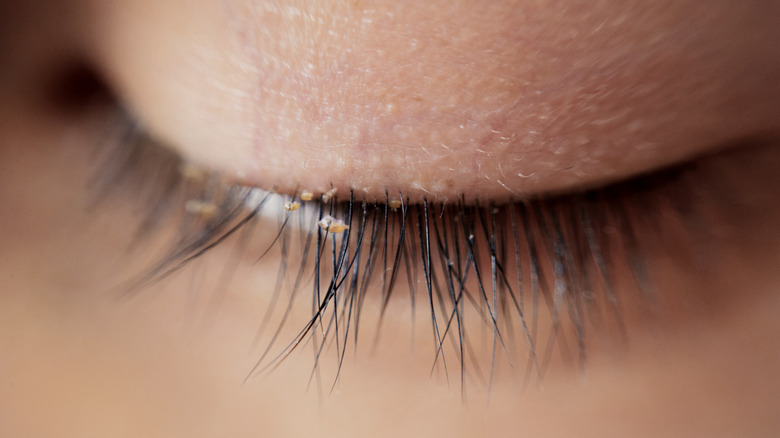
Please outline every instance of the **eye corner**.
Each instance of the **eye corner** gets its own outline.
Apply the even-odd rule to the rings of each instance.
[[[43,80],[42,97],[46,106],[58,114],[67,115],[82,115],[95,108],[105,108],[116,104],[117,99],[106,79],[92,63],[80,57],[75,57],[53,63],[47,75]]]

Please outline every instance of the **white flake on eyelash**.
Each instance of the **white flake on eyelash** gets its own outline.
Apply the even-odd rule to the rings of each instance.
[[[340,233],[350,228],[345,224],[342,220],[334,218],[331,215],[327,215],[318,222],[318,226],[323,229],[331,233]]]
[[[302,192],[301,190],[300,196],[299,196],[302,201],[310,201],[313,197],[313,193],[307,190],[303,190]]]
[[[321,198],[323,203],[325,203],[329,202],[332,197],[336,194],[337,190],[338,189],[333,188],[323,194]]]
[[[217,211],[217,207],[215,204],[196,199],[190,199],[185,204],[185,211],[190,214],[200,216],[204,218],[208,218],[214,215]]]
[[[317,208],[301,209],[301,204],[292,200],[289,196],[282,195],[274,192],[252,187],[249,193],[244,200],[244,206],[249,210],[257,210],[257,216],[262,219],[273,220],[283,220],[291,214],[301,214],[307,216],[303,221],[293,220],[285,221],[285,227],[293,229],[299,229],[300,224],[313,224],[313,219],[310,215],[317,214]],[[331,233],[340,233],[350,228],[343,220],[327,215],[316,224],[321,228]],[[328,199],[335,194],[335,188],[322,195],[323,199],[327,196]],[[400,206],[400,201],[396,201]]]

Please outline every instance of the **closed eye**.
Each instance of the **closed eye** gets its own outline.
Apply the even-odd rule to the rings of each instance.
[[[564,436],[646,435],[770,436],[777,430],[779,231],[778,67],[777,6],[759,2],[489,2],[412,1],[302,2],[225,0],[218,2],[54,1],[2,2],[0,98],[0,376],[3,436],[137,435],[355,435],[492,435],[518,434]]]
[[[273,334],[248,375],[275,368],[302,345],[317,344],[321,354],[335,355],[340,369],[347,352],[359,344],[358,334],[365,323],[380,327],[389,304],[402,301],[409,311],[427,319],[433,344],[432,369],[465,385],[467,379],[490,385],[497,369],[510,369],[527,379],[541,380],[550,366],[584,371],[593,346],[607,342],[624,348],[638,329],[686,312],[680,302],[697,303],[713,299],[704,288],[687,290],[682,298],[678,289],[659,286],[669,267],[659,267],[659,261],[670,260],[693,270],[705,247],[701,240],[730,219],[723,212],[722,192],[729,186],[713,180],[715,171],[733,156],[774,153],[762,141],[744,142],[717,153],[660,171],[592,189],[498,201],[462,196],[453,202],[412,201],[402,193],[386,193],[384,201],[369,200],[354,192],[296,193],[287,195],[229,182],[225,177],[187,164],[157,144],[127,118],[126,130],[100,175],[105,197],[118,187],[151,186],[157,197],[149,220],[165,221],[164,217],[181,217],[177,240],[153,266],[124,286],[125,293],[135,293],[184,269],[222,244],[232,246],[240,257],[229,263],[237,266],[273,260],[280,265],[271,303],[260,320],[258,337],[268,331]],[[294,337],[281,337],[293,307],[310,304],[309,322],[293,329]],[[368,321],[360,316],[367,305],[378,309],[378,320]],[[476,344],[471,338],[487,329],[488,339]]]

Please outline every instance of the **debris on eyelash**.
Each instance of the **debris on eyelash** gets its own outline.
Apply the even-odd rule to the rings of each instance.
[[[185,211],[190,214],[195,214],[207,218],[213,216],[217,210],[217,206],[214,204],[209,202],[205,202],[201,200],[196,200],[188,200],[185,204]]]
[[[461,385],[465,383],[466,355],[474,355],[465,335],[464,313],[474,313],[493,330],[490,383],[480,370],[482,359],[472,358],[478,380],[492,385],[493,366],[502,348],[510,357],[509,343],[517,333],[525,337],[526,380],[535,369],[539,380],[549,363],[551,349],[559,342],[577,341],[581,368],[584,364],[586,312],[593,307],[601,318],[609,305],[618,331],[624,332],[617,291],[613,291],[613,271],[636,272],[636,282],[646,295],[652,279],[641,259],[642,223],[633,223],[637,201],[626,197],[621,184],[613,202],[612,189],[540,199],[521,198],[486,204],[462,197],[457,203],[444,200],[413,202],[402,193],[358,200],[350,189],[335,200],[337,189],[330,187],[260,189],[248,180],[230,185],[232,180],[187,163],[171,169],[183,180],[202,183],[204,187],[183,185],[177,216],[186,215],[183,231],[197,230],[141,281],[165,277],[240,230],[250,232],[252,224],[264,228],[278,223],[278,232],[259,260],[272,249],[281,246],[278,290],[290,276],[294,281],[291,298],[305,286],[310,271],[314,279],[310,295],[315,301],[308,325],[272,360],[275,336],[249,375],[274,367],[305,342],[335,345],[339,368],[347,347],[347,334],[357,333],[357,316],[363,295],[379,293],[383,313],[396,279],[406,277],[414,316],[414,299],[424,286],[430,303],[436,349],[435,366],[443,365],[448,380],[443,344],[451,338],[460,352]],[[512,305],[521,324],[498,323],[511,312]],[[613,270],[611,256],[632,255]],[[297,274],[289,270],[288,263],[300,256]],[[552,319],[551,336],[545,339],[544,321]],[[567,345],[561,345],[561,359],[571,361]],[[328,243],[313,224],[333,235]],[[299,250],[289,250],[290,243],[302,245]],[[626,187],[633,194],[633,183]],[[323,283],[329,285],[325,295]]]
[[[326,215],[318,222],[318,226],[323,229],[331,233],[340,233],[350,228],[342,220],[333,218],[332,216]]]
[[[326,203],[330,201],[332,197],[336,194],[337,190],[338,189],[333,188],[323,194],[321,198],[322,202]]]
[[[183,179],[191,181],[203,181],[207,174],[205,170],[201,168],[194,165],[188,163],[180,164],[179,171]]]
[[[310,201],[312,198],[313,200],[313,193],[307,190],[303,190],[300,194],[300,196],[299,196],[302,201]]]

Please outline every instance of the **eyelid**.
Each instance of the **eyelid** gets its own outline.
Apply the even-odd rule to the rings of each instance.
[[[709,158],[599,188],[519,199],[506,203],[462,197],[446,204],[428,200],[417,202],[399,193],[401,208],[391,209],[389,193],[377,204],[355,193],[338,191],[325,202],[316,196],[296,210],[284,209],[285,202],[299,202],[300,188],[287,195],[231,182],[220,174],[181,166],[181,158],[168,153],[168,164],[143,159],[125,141],[115,145],[125,159],[113,168],[153,186],[164,196],[154,201],[152,219],[161,223],[162,211],[175,218],[189,200],[214,209],[204,216],[199,206],[183,217],[175,245],[147,271],[130,280],[122,290],[139,294],[145,287],[184,269],[219,246],[236,244],[249,265],[282,255],[279,279],[291,274],[290,281],[279,280],[277,284],[293,288],[291,295],[309,294],[315,310],[307,326],[292,328],[299,335],[293,339],[276,339],[261,356],[255,371],[274,368],[304,342],[319,335],[325,311],[346,315],[361,310],[345,307],[346,302],[385,309],[391,299],[430,305],[438,323],[453,321],[453,311],[442,310],[439,300],[447,301],[467,271],[471,272],[468,300],[479,316],[462,326],[466,331],[491,329],[495,315],[502,315],[501,324],[523,329],[515,334],[517,353],[535,359],[525,368],[540,379],[552,361],[564,360],[573,370],[584,365],[592,347],[603,339],[620,344],[645,327],[644,322],[660,316],[652,309],[672,307],[668,313],[659,312],[664,324],[672,324],[685,317],[693,302],[700,309],[717,308],[723,297],[713,297],[703,288],[676,289],[656,286],[652,262],[667,258],[689,267],[699,248],[690,245],[711,231],[725,214],[713,215],[709,204],[700,202],[701,191],[721,186],[706,183],[713,175],[698,168],[713,169]],[[126,127],[133,144],[158,152],[164,149],[128,118]],[[327,215],[350,226],[335,234],[316,225]],[[342,337],[340,356],[355,343]],[[314,277],[320,289],[302,288]],[[447,233],[448,245],[439,242],[443,233]],[[741,151],[743,145],[735,144],[728,149]],[[319,337],[317,345],[333,344]],[[354,333],[341,326],[339,334]],[[532,303],[524,311],[519,302]],[[361,252],[355,243],[362,236]],[[250,238],[253,229],[260,238]],[[392,224],[383,232],[382,223]],[[512,297],[510,290],[523,291]]]
[[[334,306],[346,306],[346,301],[327,302],[339,294],[355,294],[355,302],[363,303],[370,287],[376,289],[367,301],[385,307],[393,291],[406,283],[403,272],[423,277],[413,295],[429,300],[441,293],[443,297],[452,296],[461,276],[471,271],[471,282],[469,299],[484,303],[481,319],[489,324],[499,313],[491,296],[502,296],[503,315],[514,313],[527,327],[517,336],[535,359],[528,369],[540,378],[549,364],[548,352],[549,330],[574,330],[575,339],[585,333],[584,298],[595,293],[607,316],[612,336],[626,336],[625,320],[636,316],[623,308],[636,306],[637,296],[647,299],[653,294],[644,264],[643,239],[638,238],[661,213],[654,206],[672,214],[678,213],[667,204],[655,202],[658,189],[673,183],[675,173],[586,192],[501,204],[476,200],[468,205],[463,198],[447,206],[433,202],[413,203],[402,197],[401,208],[389,208],[389,196],[380,204],[366,203],[352,194],[337,193],[326,202],[318,199],[303,203],[300,209],[284,210],[284,202],[297,202],[297,198],[243,186],[233,186],[180,165],[175,158],[176,165],[165,165],[182,185],[182,171],[195,185],[188,189],[186,183],[178,189],[190,194],[194,200],[216,206],[214,211],[204,217],[199,209],[191,209],[180,230],[181,238],[154,267],[129,283],[126,290],[135,293],[147,285],[175,273],[254,225],[270,242],[251,245],[260,250],[249,257],[254,261],[288,242],[307,242],[308,251],[299,248],[286,257],[312,257],[308,263],[295,258],[291,261],[321,274],[320,287],[320,308],[296,339],[280,341],[276,351],[263,359],[258,369],[273,366],[308,336],[313,336],[324,311],[331,312]],[[611,276],[618,266],[636,276],[640,294],[617,290],[637,288],[622,280],[616,283]],[[315,225],[327,215],[350,226],[335,233]],[[574,354],[584,361],[586,345],[575,341]],[[519,295],[525,295],[528,315],[516,301]],[[301,271],[294,277],[296,285],[310,276]],[[517,261],[510,255],[520,244],[522,255]],[[143,168],[150,163],[131,159],[131,165]],[[439,325],[451,317],[446,312],[437,316]],[[364,248],[360,258],[355,241],[362,240]],[[357,308],[340,307],[339,312],[360,312]],[[653,212],[653,217],[645,217],[639,212]],[[523,272],[523,282],[513,272]],[[184,208],[167,200],[172,208]],[[294,233],[301,233],[301,239],[293,239]],[[595,289],[582,289],[588,283]],[[496,260],[498,269],[489,266]],[[336,202],[348,196],[352,200]]]

